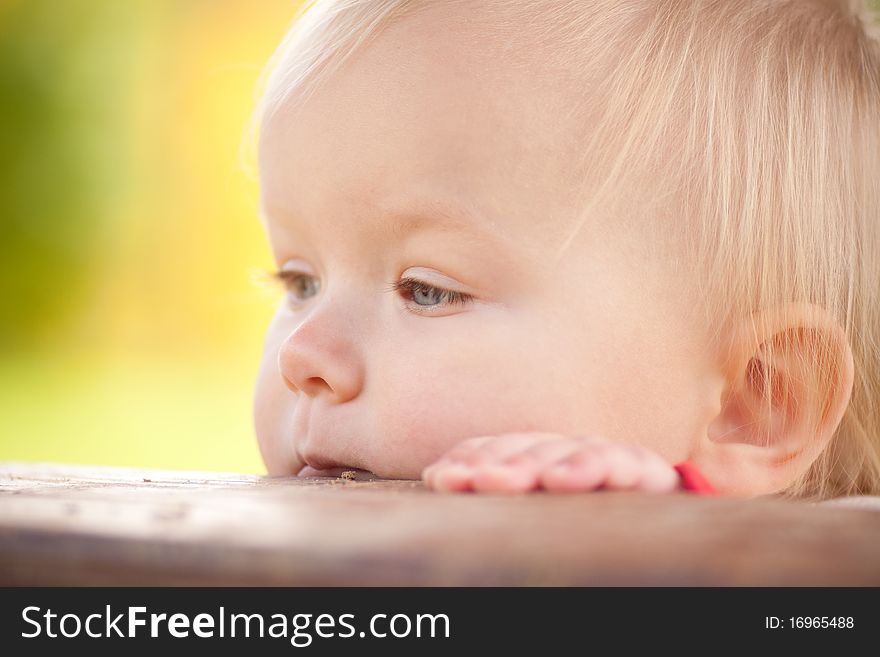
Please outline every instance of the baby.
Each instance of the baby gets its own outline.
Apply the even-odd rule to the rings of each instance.
[[[495,492],[700,489],[743,498],[770,495],[815,499],[880,492],[880,42],[864,8],[843,0],[317,0],[296,20],[270,63],[255,120],[259,123],[260,210],[286,294],[269,329],[255,394],[255,426],[263,459],[271,475],[335,476],[352,469],[388,478],[422,479],[430,489]]]

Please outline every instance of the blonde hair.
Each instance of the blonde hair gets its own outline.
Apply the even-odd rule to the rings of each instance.
[[[827,449],[782,495],[815,499],[858,494],[880,494],[880,171],[880,30],[863,3],[850,0],[599,0],[496,0],[480,10],[505,19],[485,24],[494,31],[515,29],[547,52],[545,58],[587,71],[604,62],[608,69],[584,94],[584,106],[571,109],[588,129],[583,158],[574,169],[587,190],[581,219],[559,251],[561,257],[595,208],[633,203],[633,194],[658,209],[650,226],[656,235],[680,233],[692,266],[711,332],[720,339],[727,325],[760,309],[800,300],[820,307],[840,323],[853,351],[855,378],[851,401]],[[475,6],[459,0],[314,0],[304,3],[258,83],[259,100],[251,124],[252,146],[259,127],[285,103],[304,103],[324,79],[391,22],[436,4]],[[810,364],[819,375],[833,377],[839,361],[827,346],[817,345]],[[765,345],[767,357],[804,337],[793,333]],[[767,404],[775,403],[771,368],[762,368]],[[618,193],[627,184],[627,198]]]

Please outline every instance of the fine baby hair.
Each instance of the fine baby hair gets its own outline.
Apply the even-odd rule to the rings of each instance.
[[[880,27],[865,3],[849,0],[496,0],[486,4],[477,20],[486,33],[502,37],[498,58],[521,63],[522,76],[559,75],[584,88],[583,103],[568,110],[585,126],[582,159],[572,166],[570,185],[583,189],[583,218],[603,207],[651,232],[665,257],[691,279],[702,316],[723,351],[732,326],[745,316],[762,343],[761,357],[750,357],[744,369],[755,403],[781,422],[797,422],[805,433],[827,422],[837,427],[831,439],[818,445],[813,463],[782,495],[807,499],[824,499],[843,495],[880,494]],[[304,104],[319,85],[389,23],[436,5],[472,5],[460,0],[317,0],[305,3],[262,74],[251,135],[284,104]],[[831,407],[831,400],[851,379],[852,395],[842,412]],[[534,47],[548,53],[541,71],[519,54]],[[766,422],[759,432],[771,442],[777,423]],[[584,225],[581,221],[559,250],[561,256]],[[797,401],[816,395],[809,412],[801,412]],[[758,416],[743,408],[743,422]],[[743,357],[730,347],[731,363]]]

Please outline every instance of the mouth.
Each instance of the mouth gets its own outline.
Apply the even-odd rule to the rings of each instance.
[[[371,472],[357,468],[347,467],[336,467],[325,469],[319,469],[306,465],[300,471],[297,476],[301,477],[316,478],[339,478],[349,480],[368,481],[378,479],[376,475]]]

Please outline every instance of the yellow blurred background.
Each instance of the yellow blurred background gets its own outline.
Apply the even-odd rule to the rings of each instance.
[[[281,292],[254,285],[253,271],[271,268],[270,254],[257,217],[257,182],[241,165],[239,151],[253,105],[256,79],[300,5],[295,0],[0,0],[0,460],[35,460],[148,467],[264,472],[251,426],[251,397],[263,334]]]
[[[241,166],[239,151],[253,106],[256,78],[296,13],[297,0],[0,0],[0,391],[0,460],[35,460],[148,467],[264,472],[251,426],[251,396],[263,335],[281,292],[254,284],[253,271],[271,268],[271,257],[257,217],[257,180]]]

